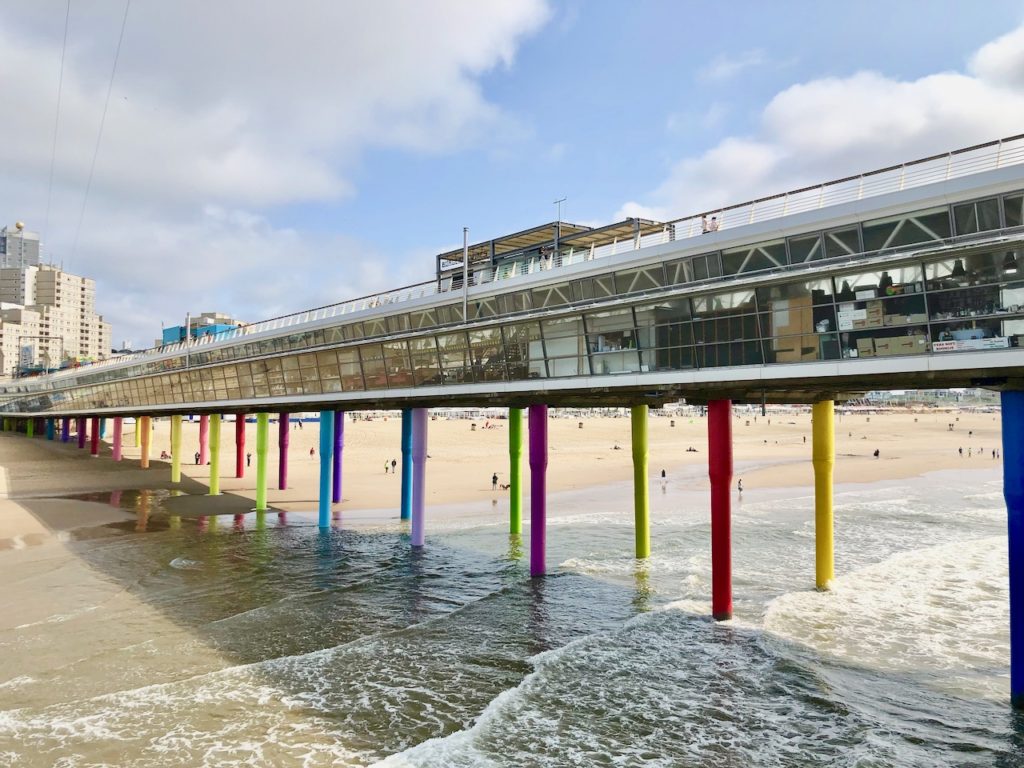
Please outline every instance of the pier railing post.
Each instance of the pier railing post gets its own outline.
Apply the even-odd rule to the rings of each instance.
[[[1002,444],[1004,496],[1007,508],[1009,568],[1010,633],[1010,691],[1011,705],[1016,709],[1024,709],[1024,391],[1004,391],[1001,396]]]
[[[546,570],[546,472],[548,460],[547,405],[530,405],[528,411],[529,445],[529,460],[531,471],[531,492],[530,573],[531,577],[545,576]]]
[[[717,400],[708,402],[709,476],[711,485],[712,615],[715,620],[727,620],[732,618],[731,562],[731,482],[733,474],[731,407],[731,400]]]
[[[509,447],[510,469],[509,494],[510,533],[518,535],[522,533],[522,464],[523,442],[522,436],[523,416],[523,408],[509,408],[508,418],[509,422]]]
[[[648,405],[634,405],[631,409],[631,428],[634,488],[635,542],[635,556],[639,559],[647,558],[650,553],[648,459]]]
[[[833,509],[834,436],[834,404],[832,400],[815,402],[812,407],[812,458],[815,480],[815,515],[816,587],[820,590],[828,590],[834,575]]]

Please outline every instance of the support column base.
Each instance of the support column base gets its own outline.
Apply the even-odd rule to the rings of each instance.
[[[1019,694],[1011,696],[1011,707],[1016,710],[1024,710],[1024,693]]]
[[[728,612],[714,613],[712,615],[713,620],[718,621],[727,621],[732,619],[733,615],[731,611]]]

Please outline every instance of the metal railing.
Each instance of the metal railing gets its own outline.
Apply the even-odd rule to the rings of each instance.
[[[704,222],[713,216],[717,219],[719,231],[843,203],[881,195],[1008,166],[1024,163],[1024,133],[1014,136],[750,201],[667,221],[661,231],[584,249],[564,248],[557,253],[478,268],[469,274],[471,287],[505,281],[674,241],[681,241],[705,234]],[[49,375],[49,379],[78,374],[85,366],[91,371],[99,367],[145,359],[157,355],[226,342],[251,334],[288,328],[326,319],[347,316],[383,306],[448,292],[451,277],[440,281],[433,280],[241,326],[231,330],[122,355]]]

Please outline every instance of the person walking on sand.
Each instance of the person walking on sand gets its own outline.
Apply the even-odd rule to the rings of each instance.
[[[247,467],[251,466],[251,460],[252,456],[251,452],[247,452],[246,455],[246,465]]]
[[[738,494],[742,495],[743,489],[743,485],[741,477],[739,480],[738,478],[737,486]]]
[[[385,474],[388,474],[389,470],[389,465],[390,467],[388,460],[385,460],[384,467]]]
[[[309,453],[310,457],[313,458],[315,457],[315,448],[311,447]]]
[[[497,489],[498,481],[498,476],[495,472],[492,476],[492,490],[496,490]]]
[[[391,467],[391,470],[392,474],[396,474],[396,469],[397,463],[396,459],[392,459],[390,463]]]
[[[201,456],[200,452],[196,451],[194,455],[195,464],[198,465],[200,464],[200,460]]]

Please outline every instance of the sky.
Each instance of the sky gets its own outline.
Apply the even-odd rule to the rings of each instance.
[[[555,199],[563,198],[562,220],[593,225],[633,216],[666,219],[1024,132],[1024,1],[975,4],[942,0],[855,3],[649,0],[430,0],[306,0],[130,1],[93,0],[63,0],[5,0],[0,5],[0,222],[22,221],[42,235],[46,258],[97,281],[97,308],[112,324],[115,346],[150,347],[163,325],[183,324],[187,312],[220,311],[250,322],[432,279],[435,253],[460,246],[464,226],[475,243],[556,219]]]

